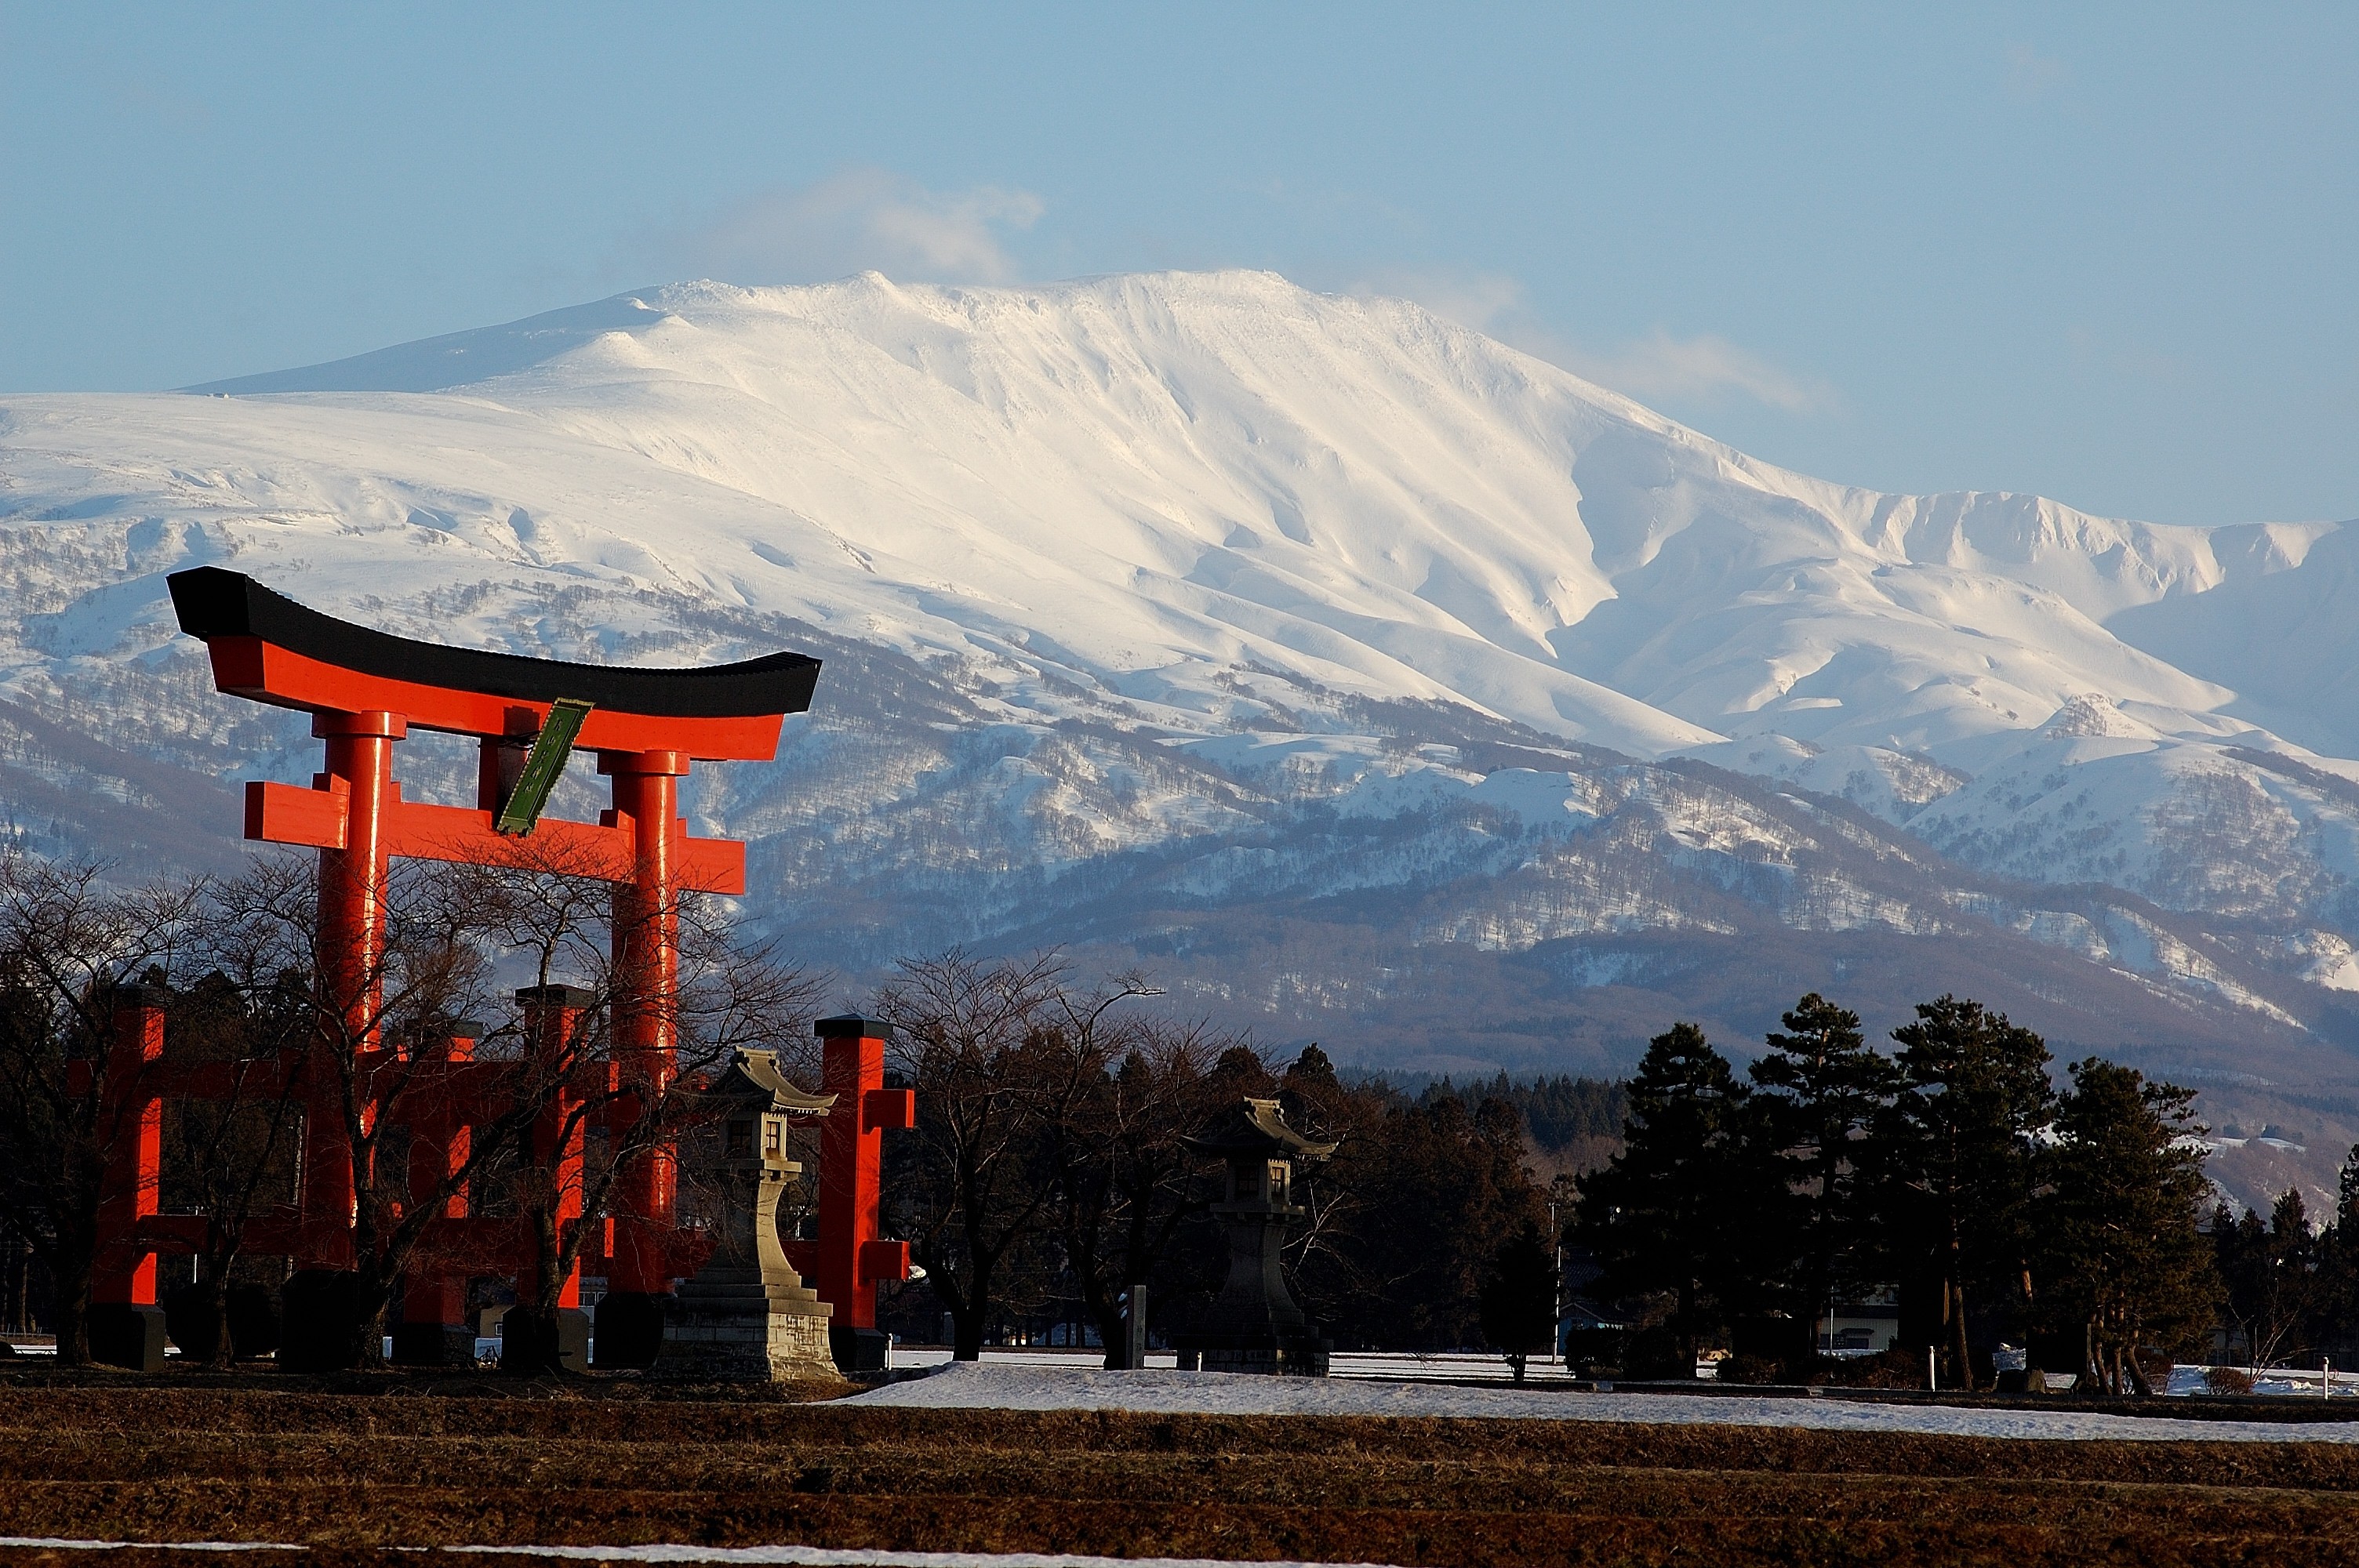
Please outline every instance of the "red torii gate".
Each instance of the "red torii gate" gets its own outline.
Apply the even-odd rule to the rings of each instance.
[[[319,982],[345,1008],[346,1038],[364,1040],[364,1072],[391,1053],[375,1038],[389,860],[397,855],[489,865],[562,868],[615,881],[614,970],[636,980],[617,992],[612,1034],[616,1087],[664,1087],[678,1067],[667,1010],[631,1000],[669,995],[677,977],[677,898],[682,892],[744,892],[744,844],[688,836],[677,792],[693,762],[774,758],[785,714],[808,710],[820,662],[790,652],[725,666],[665,670],[575,665],[430,644],[364,629],[311,611],[234,571],[201,567],[167,579],[182,631],[206,641],[219,690],[310,714],[327,762],[309,789],[257,781],[245,788],[245,837],[319,849]],[[136,1355],[132,1333],[161,1348],[154,1322],[134,1325],[155,1302],[154,1249],[187,1250],[201,1240],[202,1220],[157,1215],[158,1101],[175,1096],[222,1098],[218,1070],[163,1071],[158,999],[128,991],[104,1074],[103,1125],[111,1130],[93,1323],[122,1313],[133,1318],[94,1337]],[[820,1238],[807,1249],[838,1330],[873,1329],[875,1281],[908,1277],[907,1244],[879,1240],[876,1133],[913,1123],[914,1096],[882,1088],[883,1026],[849,1017],[824,1021],[825,1088],[841,1097],[821,1140]],[[659,1345],[660,1304],[679,1261],[673,1151],[663,1145],[632,1162],[613,1187],[599,1362],[647,1365]],[[250,1252],[287,1252],[299,1270],[330,1272],[352,1269],[355,1197],[334,1073],[299,1066],[307,1119],[295,1216],[249,1226]],[[473,809],[407,802],[393,774],[393,746],[414,726],[479,740],[478,805]],[[411,1130],[412,1186],[429,1194],[440,1180],[434,1162],[462,1156],[472,1040],[428,1043],[442,1091]],[[538,816],[571,749],[594,751],[614,803],[595,825]],[[451,1338],[458,1280],[423,1275],[410,1284],[396,1349],[434,1353]],[[529,1036],[572,1029],[587,996],[562,986],[523,994]],[[541,1152],[578,1171],[578,1146]],[[439,1221],[453,1230],[486,1225],[453,1212]],[[579,1304],[579,1277],[565,1281],[563,1304]],[[375,1112],[407,1119],[398,1100]]]

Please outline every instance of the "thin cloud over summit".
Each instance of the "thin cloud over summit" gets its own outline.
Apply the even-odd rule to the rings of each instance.
[[[1603,352],[1586,348],[1549,329],[1532,309],[1519,280],[1496,273],[1394,272],[1373,275],[1347,291],[1356,295],[1390,295],[1408,298],[1438,315],[1475,330],[1613,390],[1647,401],[1691,400],[1708,403],[1735,396],[1788,414],[1805,416],[1832,411],[1842,400],[1832,384],[1790,373],[1722,336],[1708,332],[1682,338],[1659,328]]]
[[[1028,191],[989,185],[943,192],[882,168],[854,168],[810,184],[759,190],[710,215],[655,236],[646,247],[647,260],[672,276],[698,275],[749,285],[820,281],[873,269],[898,279],[959,283],[1001,283],[1019,277],[1022,271],[1002,240],[1005,233],[1030,229],[1047,209],[1039,197]]]

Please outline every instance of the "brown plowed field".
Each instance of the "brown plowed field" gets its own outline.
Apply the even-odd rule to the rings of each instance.
[[[675,1541],[1463,1565],[1718,1563],[2034,1565],[2359,1563],[2359,1445],[2072,1443],[1578,1422],[903,1411],[648,1392],[614,1381],[569,1388],[419,1382],[396,1376],[309,1387],[256,1374],[218,1382],[17,1375],[0,1384],[0,1537],[309,1542],[306,1555],[0,1549],[0,1562],[144,1568],[158,1563],[418,1563],[395,1546]]]

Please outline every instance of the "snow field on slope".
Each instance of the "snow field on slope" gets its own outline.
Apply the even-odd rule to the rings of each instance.
[[[2316,531],[2212,532],[2093,518],[2038,497],[1879,495],[1777,470],[1408,304],[1317,297],[1265,273],[1125,276],[1017,290],[902,287],[873,275],[805,289],[684,284],[477,335],[477,372],[446,344],[429,369],[471,378],[440,395],[321,392],[235,402],[251,418],[323,401],[357,412],[454,406],[539,427],[527,447],[577,446],[734,493],[740,504],[713,526],[649,514],[633,488],[585,487],[549,519],[630,535],[657,574],[807,618],[943,619],[995,640],[1043,642],[1089,680],[1151,691],[1189,661],[1263,665],[1357,689],[1456,699],[1646,756],[1743,731],[1917,751],[2033,725],[2087,691],[2159,708],[2175,731],[2240,695],[2118,641],[2108,616],[2299,566]],[[394,473],[451,444],[408,441],[374,465]],[[332,366],[236,385],[333,387]],[[491,512],[528,503],[476,482]],[[347,385],[400,384],[355,366]]]

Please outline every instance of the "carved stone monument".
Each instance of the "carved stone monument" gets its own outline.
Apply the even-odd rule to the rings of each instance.
[[[1330,1346],[1288,1292],[1282,1270],[1282,1250],[1287,1225],[1306,1212],[1293,1202],[1294,1164],[1326,1161],[1337,1145],[1312,1141],[1288,1127],[1276,1099],[1248,1098],[1199,1135],[1184,1141],[1190,1152],[1225,1162],[1225,1198],[1212,1206],[1228,1232],[1230,1258],[1226,1281],[1201,1331],[1177,1336],[1181,1366],[1216,1371],[1324,1377],[1328,1373]]]
[[[836,1097],[805,1094],[778,1073],[775,1053],[740,1050],[728,1072],[702,1095],[714,1113],[695,1152],[712,1203],[715,1246],[705,1264],[681,1286],[666,1311],[662,1345],[653,1373],[661,1378],[699,1381],[838,1381],[829,1334],[830,1306],[804,1283],[786,1259],[777,1224],[787,1181],[802,1168],[786,1156],[786,1136],[789,1117],[827,1114]]]

